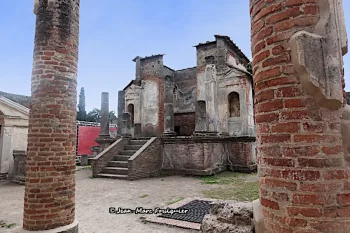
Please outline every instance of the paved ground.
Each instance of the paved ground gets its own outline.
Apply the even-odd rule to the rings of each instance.
[[[130,208],[143,207],[145,208],[166,207],[167,203],[180,197],[203,197],[202,191],[211,187],[201,184],[200,180],[192,177],[180,177],[176,176],[147,179],[132,181],[105,179],[91,179],[91,169],[84,169],[77,171],[76,204],[76,217],[79,222],[79,233],[114,233],[118,232],[139,233],[193,233],[198,231],[184,229],[149,223],[143,223],[140,219],[141,215],[131,214],[123,215],[109,214],[109,207],[116,207]],[[0,183],[0,222],[3,221],[7,224],[15,223],[16,225],[10,229],[0,228],[0,232],[9,232],[16,233],[21,228],[22,222],[24,186],[10,183]],[[147,197],[141,197],[142,195]]]

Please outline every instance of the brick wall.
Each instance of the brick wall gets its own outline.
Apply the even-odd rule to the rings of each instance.
[[[244,172],[252,172],[250,171],[256,170],[256,166],[253,162],[253,154],[254,154],[253,150],[254,148],[252,146],[254,142],[230,142],[232,143],[228,143],[228,146],[230,151],[230,155],[229,159],[228,164],[231,170],[235,171]]]
[[[318,107],[314,102],[313,97],[305,93],[293,68],[291,61],[289,39],[296,31],[305,30],[311,32],[319,17],[319,8],[316,0],[277,0],[273,1],[257,0],[250,0],[251,26],[251,44],[253,60],[253,69],[255,88],[255,104],[257,131],[258,158],[260,181],[260,198],[265,218],[266,232],[272,233],[283,232],[343,232],[349,232],[350,226],[349,214],[350,192],[348,186],[349,172],[344,165],[340,127],[340,111],[333,111]]]
[[[37,231],[53,229],[72,224],[75,219],[75,156],[76,132],[77,74],[79,27],[79,1],[57,0],[48,5],[48,1],[40,0],[37,6],[35,40],[31,86],[31,108],[29,119],[25,193],[24,202],[23,229],[33,231]],[[76,224],[74,229],[78,230]]]
[[[144,178],[156,175],[160,173],[162,159],[161,158],[161,148],[160,139],[156,138],[152,138],[150,141],[145,144],[146,148],[138,154],[137,153],[130,158],[128,162],[128,178],[132,180],[135,179]]]
[[[195,129],[195,113],[177,113],[175,114],[174,115],[174,126],[180,128],[178,136],[191,136],[193,133]]]
[[[91,159],[92,176],[97,178],[97,174],[101,172],[103,168],[107,166],[108,162],[113,160],[113,157],[119,154],[120,151],[124,149],[124,146],[128,144],[130,139],[126,138],[121,138],[108,147],[101,153],[95,157]]]
[[[104,151],[94,158],[91,159],[92,163],[91,165],[93,174],[93,177],[97,177],[98,173],[100,173],[104,167],[106,167],[109,161],[112,161],[114,156],[118,155],[121,150],[123,150],[125,145],[127,145],[130,139],[126,138],[120,138],[115,142],[107,148]]]

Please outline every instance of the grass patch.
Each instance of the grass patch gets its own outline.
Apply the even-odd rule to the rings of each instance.
[[[202,181],[201,183],[205,185],[207,184],[211,185],[212,184],[216,184],[220,186],[209,190],[202,191],[206,198],[220,199],[225,200],[248,201],[252,201],[259,198],[259,193],[257,177],[257,173],[249,174],[238,173],[232,172],[223,172],[214,176],[197,177]]]
[[[166,203],[167,205],[171,205],[182,200],[184,200],[184,197],[180,197],[172,201]]]
[[[196,178],[200,179],[202,184],[230,184],[239,185],[245,182],[245,180],[255,176],[257,174],[255,173],[251,174],[239,173],[226,171],[215,175],[210,176],[206,176],[198,177]]]
[[[143,194],[145,195],[141,195],[140,198],[144,198],[150,195],[146,194]]]
[[[8,228],[8,229],[13,227],[17,224],[15,223],[10,223],[8,224],[3,221],[0,221],[0,228]]]
[[[220,187],[204,191],[203,192],[206,198],[210,198],[217,199],[226,200],[247,201],[251,201],[255,200],[259,198],[259,195],[258,182],[246,182],[239,186],[232,186]]]

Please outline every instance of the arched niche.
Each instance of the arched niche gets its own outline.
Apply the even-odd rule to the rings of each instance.
[[[128,113],[130,113],[131,125],[131,127],[134,127],[134,104],[129,104],[127,108]]]
[[[231,92],[228,96],[228,111],[229,117],[240,117],[240,98],[238,93],[236,92]]]

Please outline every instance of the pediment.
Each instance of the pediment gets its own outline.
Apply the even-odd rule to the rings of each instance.
[[[17,103],[2,96],[0,96],[0,114],[4,115],[7,117],[19,117],[24,119],[28,119],[29,117],[29,109]]]

